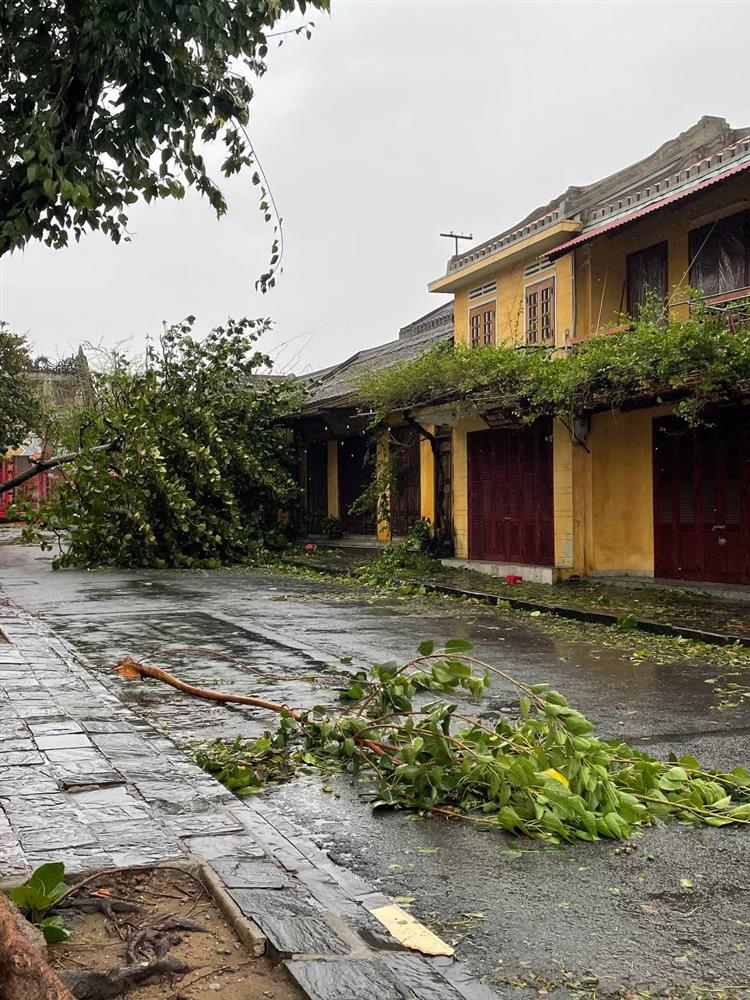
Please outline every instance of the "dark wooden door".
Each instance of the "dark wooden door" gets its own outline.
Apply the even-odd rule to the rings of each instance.
[[[691,430],[674,417],[654,421],[654,571],[656,577],[736,584],[750,584],[750,412],[736,411],[710,417],[712,427]]]
[[[554,565],[552,430],[551,420],[540,420],[529,428],[480,431],[468,434],[469,512],[469,558],[526,564]]]
[[[452,537],[452,441],[450,429],[446,434],[439,434],[437,438],[441,476],[441,489],[439,494],[437,479],[435,485],[436,492],[435,499],[436,506],[440,511],[443,528],[448,537]]]
[[[340,518],[347,532],[357,534],[372,534],[376,528],[375,508],[364,513],[353,514],[350,509],[352,505],[365,491],[371,484],[374,471],[370,443],[365,434],[338,439],[338,474]]]
[[[392,476],[392,487],[390,505],[391,531],[393,535],[405,535],[413,523],[421,516],[420,478],[420,434],[412,428],[396,428],[391,431],[389,447]]]
[[[328,508],[327,442],[323,441],[306,445],[306,499],[307,531],[317,531],[321,530],[323,519],[327,516]]]

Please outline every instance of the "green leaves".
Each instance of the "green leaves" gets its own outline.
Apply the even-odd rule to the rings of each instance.
[[[9,448],[19,446],[31,430],[38,428],[43,416],[40,394],[27,373],[32,363],[26,338],[12,332],[7,323],[0,321],[0,401],[0,457]]]
[[[718,826],[750,822],[750,774],[740,767],[730,774],[704,772],[692,756],[661,762],[622,743],[600,741],[594,734],[592,723],[545,683],[528,686],[468,655],[466,640],[448,640],[441,649],[429,640],[419,645],[418,656],[407,664],[381,663],[358,676],[342,697],[354,707],[330,714],[323,709],[297,720],[285,713],[279,733],[262,743],[213,744],[199,751],[197,760],[233,788],[239,768],[252,768],[255,791],[262,780],[281,780],[302,769],[361,771],[377,779],[376,808],[406,808],[423,813],[433,811],[474,821],[481,830],[496,828],[553,843],[629,838],[635,825],[661,822],[671,817]],[[492,727],[460,715],[455,703],[439,699],[424,702],[423,692],[465,692],[479,697],[493,674],[520,691],[518,719],[500,720]]]
[[[64,881],[64,865],[60,863],[48,863],[37,868],[29,879],[21,885],[8,891],[7,895],[30,921],[38,926],[48,942],[62,941],[70,937],[70,932],[64,925],[62,917],[45,915],[67,890],[68,886]]]
[[[95,376],[94,396],[66,427],[72,451],[82,446],[79,456],[40,509],[27,509],[28,536],[51,531],[66,537],[68,545],[56,564],[207,568],[253,562],[262,552],[285,545],[286,535],[278,510],[293,510],[299,491],[291,473],[294,457],[279,419],[297,404],[296,389],[283,380],[267,379],[270,360],[255,349],[255,341],[268,327],[266,320],[230,320],[200,341],[193,337],[193,319],[165,329],[158,346],[149,349],[146,369],[133,368],[123,356],[113,355],[110,371]],[[94,446],[115,438],[121,449],[113,454],[94,450]]]
[[[456,638],[447,640],[444,646],[445,652],[456,653],[466,653],[471,651],[473,647],[470,641]]]
[[[503,401],[505,413],[523,422],[531,422],[543,415],[557,415],[567,418],[603,407],[616,407],[626,400],[665,383],[686,397],[678,404],[678,413],[690,424],[700,423],[704,409],[713,401],[724,402],[750,375],[750,327],[732,323],[731,318],[695,302],[687,322],[665,317],[661,306],[656,314],[644,312],[623,332],[588,339],[572,352],[557,356],[542,349],[518,351],[513,345],[473,349],[460,344],[440,344],[414,359],[363,376],[359,388],[362,401],[382,417],[393,411],[429,402],[437,397],[470,401],[473,392],[487,391]],[[634,619],[625,614],[618,624],[624,631],[634,627]]]
[[[128,206],[142,199],[182,198],[188,186],[203,194],[219,217],[227,210],[226,200],[208,172],[203,148],[208,146],[224,177],[250,169],[249,178],[259,186],[259,208],[266,223],[275,219],[269,266],[256,285],[264,291],[273,286],[281,261],[281,221],[246,130],[249,104],[254,95],[253,78],[265,74],[269,31],[284,14],[310,6],[327,11],[330,0],[282,0],[278,3],[199,3],[175,8],[152,2],[134,8],[123,1],[93,5],[28,4],[13,0],[3,6],[3,100],[0,109],[0,154],[6,167],[0,180],[3,220],[0,226],[0,254],[24,247],[30,240],[42,240],[51,247],[63,247],[90,231],[100,230],[114,242],[128,241]],[[309,39],[311,21],[303,31]]]
[[[48,943],[60,942],[66,940],[71,936],[71,932],[64,924],[63,918],[59,916],[50,916],[39,921],[37,925]]]

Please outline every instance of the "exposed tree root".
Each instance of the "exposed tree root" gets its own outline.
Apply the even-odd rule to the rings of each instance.
[[[122,996],[126,991],[155,977],[168,976],[182,976],[191,971],[191,967],[181,959],[161,957],[145,964],[135,964],[118,969],[101,972],[91,971],[65,971],[62,976],[72,993],[61,994],[61,1000],[76,998],[76,1000],[108,1000]],[[57,1000],[57,994],[42,995],[38,994],[39,1000]]]
[[[166,917],[142,928],[127,941],[125,955],[126,959],[131,965],[147,954],[149,949],[158,957],[163,957],[180,940],[177,935],[167,933],[182,930],[206,933],[206,929],[188,918],[176,917]]]

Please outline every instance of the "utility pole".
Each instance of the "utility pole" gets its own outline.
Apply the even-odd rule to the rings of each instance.
[[[461,234],[457,234],[452,231],[448,233],[440,233],[441,238],[442,237],[450,238],[454,240],[455,249],[454,256],[458,256],[458,240],[466,240],[470,241],[474,239],[472,234],[465,235]]]

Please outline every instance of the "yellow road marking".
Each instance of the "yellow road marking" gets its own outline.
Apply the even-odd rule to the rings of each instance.
[[[407,947],[427,955],[439,956],[450,956],[454,955],[454,949],[413,917],[413,916],[395,904],[389,904],[374,909],[370,911],[388,930],[394,938]]]

